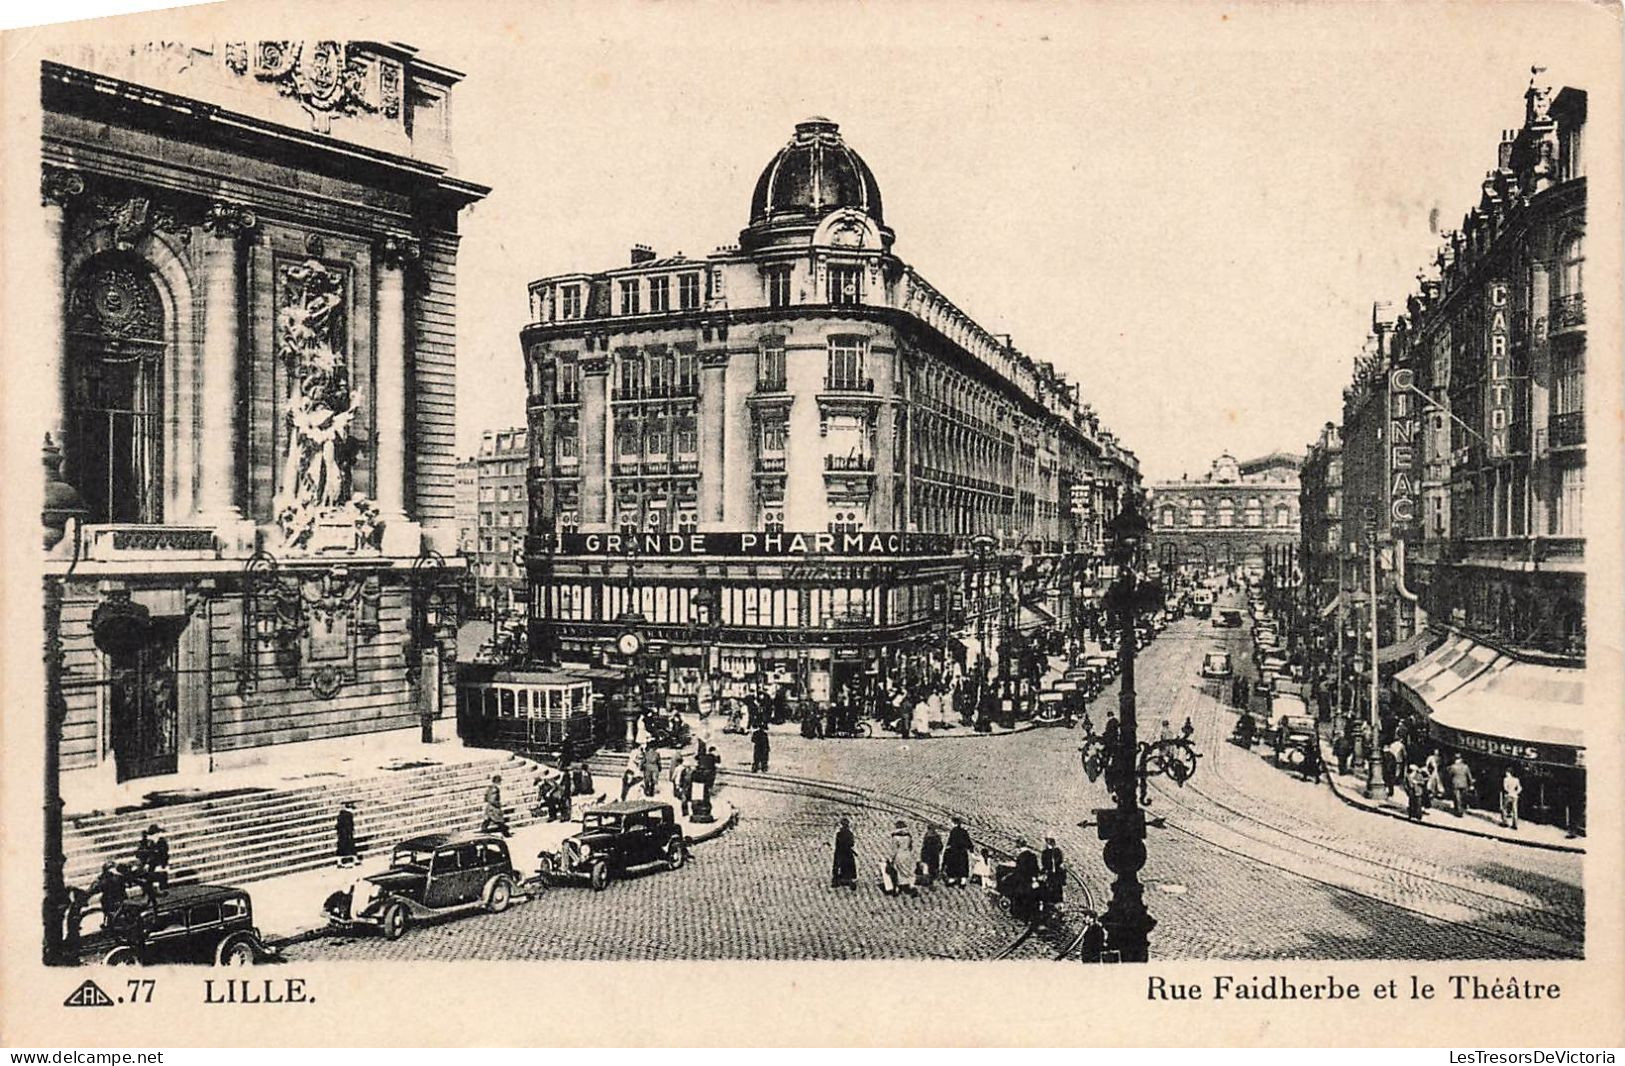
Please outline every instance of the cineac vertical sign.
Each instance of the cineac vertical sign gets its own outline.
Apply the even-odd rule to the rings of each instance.
[[[1415,370],[1407,361],[1409,344],[1403,352],[1398,345],[1392,355],[1388,380],[1388,423],[1387,446],[1388,528],[1396,535],[1411,529],[1415,523],[1417,510],[1417,480],[1416,469],[1420,448],[1419,433],[1421,425],[1416,399]]]
[[[1485,352],[1486,356],[1485,399],[1484,407],[1486,450],[1489,458],[1500,459],[1509,455],[1509,440],[1513,409],[1513,384],[1511,370],[1511,353],[1509,287],[1505,280],[1495,280],[1487,283],[1485,316],[1486,328]]]

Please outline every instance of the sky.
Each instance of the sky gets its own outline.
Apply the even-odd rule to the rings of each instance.
[[[526,283],[538,276],[621,265],[634,242],[697,257],[738,239],[756,177],[803,117],[831,117],[878,178],[897,253],[985,327],[1067,374],[1155,480],[1203,472],[1214,455],[1301,451],[1340,410],[1340,395],[1370,324],[1373,300],[1402,303],[1448,230],[1475,204],[1502,130],[1520,125],[1531,63],[1550,67],[1543,81],[1586,86],[1599,23],[1574,3],[1250,5],[851,3],[508,5],[472,0],[453,5],[405,3],[358,23],[356,34],[405,41],[466,75],[453,100],[459,175],[492,186],[490,197],[465,213],[459,269],[459,449],[471,455],[483,430],[522,423],[525,411],[518,332],[527,320]]]

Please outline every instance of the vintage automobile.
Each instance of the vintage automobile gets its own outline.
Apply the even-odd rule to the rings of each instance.
[[[687,843],[670,804],[650,801],[628,801],[598,805],[584,812],[581,831],[565,840],[558,852],[542,852],[538,857],[540,878],[544,883],[585,879],[595,891],[604,891],[612,877],[623,877],[630,872],[662,866],[676,871],[687,861]]]
[[[1315,718],[1305,715],[1285,715],[1277,720],[1273,740],[1277,766],[1284,762],[1295,767],[1302,761],[1304,745],[1317,735]]]
[[[198,964],[247,965],[279,957],[278,952],[265,943],[253,922],[251,897],[242,889],[220,885],[180,885],[160,893],[156,902],[142,906],[128,905],[105,931],[116,943],[101,960],[108,965]]]
[[[1204,654],[1201,669],[1201,677],[1209,679],[1225,679],[1232,677],[1232,665],[1229,651],[1212,650]]]
[[[323,906],[333,924],[346,927],[369,926],[379,929],[389,940],[400,938],[410,922],[480,910],[498,913],[508,909],[521,882],[512,865],[506,842],[499,837],[481,833],[435,833],[400,842],[392,851],[390,869],[357,881],[351,889],[330,895]]]
[[[1213,615],[1211,624],[1215,627],[1226,628],[1240,628],[1243,623],[1240,610],[1232,608],[1223,608]]]

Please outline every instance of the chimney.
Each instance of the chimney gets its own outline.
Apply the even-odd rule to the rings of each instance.
[[[634,266],[653,261],[656,257],[651,246],[644,244],[634,244],[630,252],[630,264]]]

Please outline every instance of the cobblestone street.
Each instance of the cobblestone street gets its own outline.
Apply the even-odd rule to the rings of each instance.
[[[290,948],[292,958],[990,958],[1009,951],[1023,930],[979,888],[937,889],[916,900],[893,900],[879,893],[875,874],[892,819],[905,811],[918,834],[921,820],[963,812],[979,840],[1007,850],[1018,834],[1036,842],[1053,832],[1088,893],[1074,890],[1068,904],[1104,906],[1110,887],[1094,831],[1076,825],[1106,800],[1103,784],[1090,785],[1078,769],[1078,733],[1056,727],[1001,737],[826,741],[775,737],[771,774],[751,775],[744,738],[720,735],[728,792],[745,816],[733,831],[696,849],[689,867],[614,884],[606,893],[562,887],[512,912],[416,929],[394,944],[372,937],[321,939]],[[1168,828],[1150,830],[1146,902],[1159,923],[1152,935],[1153,956],[1167,958],[1537,958],[1579,956],[1583,942],[1582,856],[1523,847],[1396,821],[1346,806],[1333,794],[1225,741],[1235,717],[1196,676],[1202,651],[1224,641],[1243,664],[1245,635],[1189,619],[1176,623],[1141,654],[1137,672],[1142,733],[1191,717],[1203,757],[1196,777],[1183,790],[1165,782],[1153,787],[1151,814],[1166,817]],[[828,888],[829,840],[840,815],[854,818],[863,880],[856,892]],[[1061,941],[1033,938],[1018,946],[1013,957],[1047,958]],[[1097,725],[1116,698],[1115,685],[1094,706]]]

